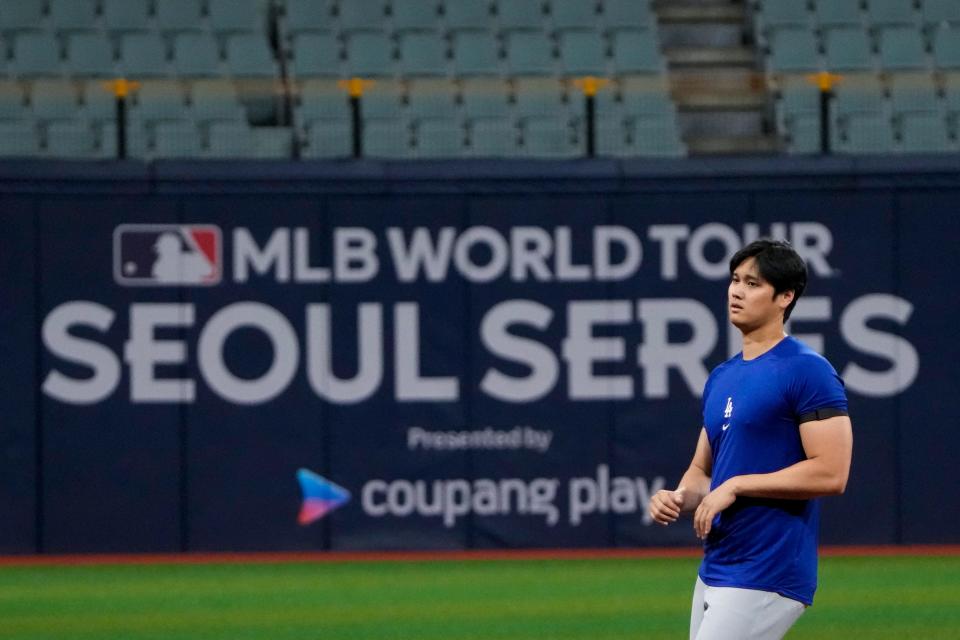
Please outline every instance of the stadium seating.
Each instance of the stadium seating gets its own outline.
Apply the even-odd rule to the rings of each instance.
[[[610,78],[610,89],[601,99],[607,148],[618,154],[647,153],[634,139],[637,124],[649,109],[660,114],[644,127],[673,128],[668,154],[678,152],[676,111],[664,90],[653,99],[635,92],[625,77],[665,78],[655,16],[648,0],[514,2],[506,0],[44,0],[0,0],[0,33],[9,53],[3,69],[12,83],[0,89],[0,118],[7,122],[36,121],[35,136],[10,145],[48,156],[103,157],[115,149],[117,103],[106,83],[119,75],[141,83],[128,104],[130,156],[145,158],[198,157],[281,157],[299,147],[305,159],[352,156],[351,113],[345,90],[336,80],[355,76],[374,80],[361,99],[365,149],[377,157],[401,158],[524,155],[562,158],[583,155],[585,140],[584,97],[574,81],[586,75]],[[72,92],[71,99],[56,99],[56,93]],[[52,146],[46,143],[52,133],[60,136]],[[392,131],[399,139],[383,140]]]
[[[0,32],[11,33],[43,29],[44,17],[43,19],[44,4],[43,0],[1,0],[0,5]]]

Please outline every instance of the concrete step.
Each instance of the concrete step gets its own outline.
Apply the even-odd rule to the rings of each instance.
[[[678,115],[678,123],[681,137],[686,140],[694,138],[720,136],[728,137],[732,136],[737,137],[762,136],[770,133],[768,121],[764,111],[745,109],[737,111],[689,111],[679,110]]]
[[[737,24],[742,24],[746,21],[745,6],[736,4],[698,4],[676,3],[671,2],[657,5],[655,9],[660,24],[675,24],[684,23],[688,24],[709,23],[716,24],[720,23]]]
[[[671,69],[675,68],[692,67],[704,68],[715,67],[729,67],[733,66],[753,69],[756,65],[756,55],[753,49],[745,46],[736,46],[734,47],[673,47],[664,49],[664,54]]]
[[[670,74],[671,92],[679,107],[691,109],[727,109],[760,108],[767,104],[766,81],[763,75],[749,69],[737,68],[718,68],[710,71],[696,70],[675,70]]]
[[[760,155],[775,154],[781,152],[781,143],[776,136],[768,135],[761,135],[757,136],[706,136],[690,138],[685,141],[687,145],[689,154],[693,156],[718,155]]]

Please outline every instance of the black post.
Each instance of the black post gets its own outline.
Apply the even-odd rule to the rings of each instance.
[[[351,95],[350,99],[352,123],[353,143],[353,154],[354,158],[359,158],[363,156],[362,143],[362,125],[360,109],[360,97],[356,95]]]
[[[595,95],[592,93],[587,93],[586,98],[586,135],[587,157],[591,158],[595,158],[595,128],[596,124],[595,111]]]
[[[127,155],[126,140],[126,92],[118,91],[116,95],[117,143],[117,158],[121,160],[126,159]]]
[[[831,151],[830,136],[831,123],[830,122],[830,101],[833,95],[832,90],[828,88],[821,87],[820,94],[820,132],[821,136],[820,143],[821,153],[824,155],[830,155]]]

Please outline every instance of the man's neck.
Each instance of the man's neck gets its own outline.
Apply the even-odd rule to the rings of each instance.
[[[786,335],[784,332],[782,322],[776,322],[753,330],[743,334],[743,347],[742,352],[744,360],[752,360],[760,356],[778,344]]]

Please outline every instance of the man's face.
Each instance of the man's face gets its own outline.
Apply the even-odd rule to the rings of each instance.
[[[742,262],[733,272],[728,289],[728,310],[731,323],[745,333],[778,320],[793,299],[793,291],[787,291],[775,296],[775,288],[760,276],[755,258],[751,257]]]

